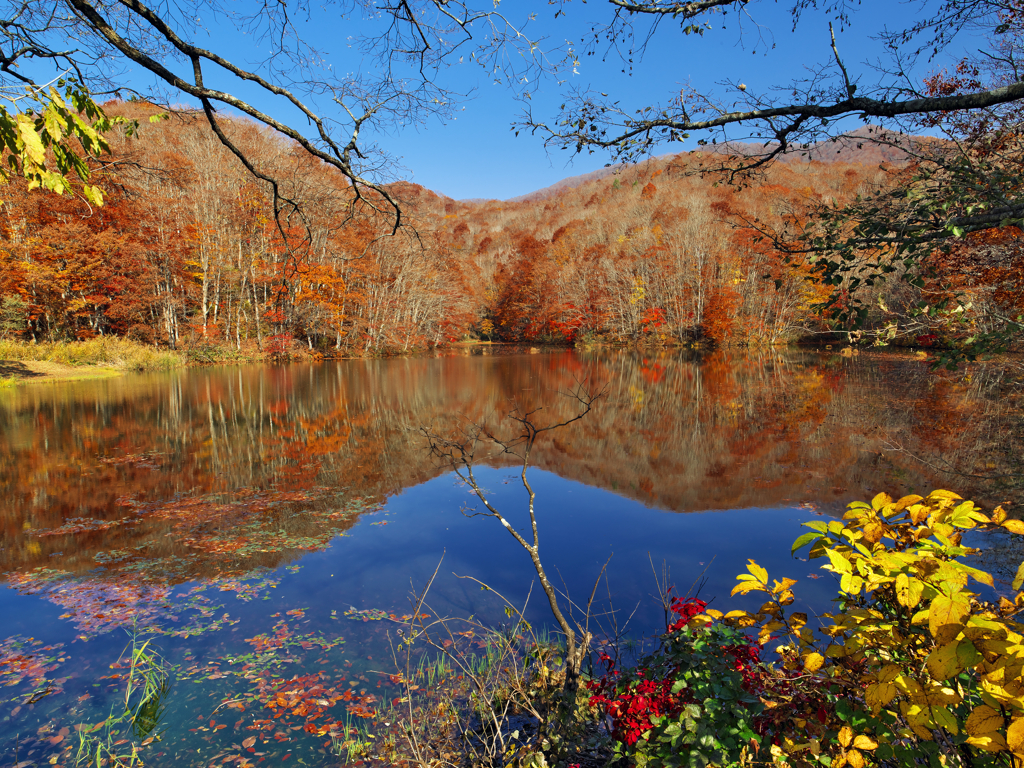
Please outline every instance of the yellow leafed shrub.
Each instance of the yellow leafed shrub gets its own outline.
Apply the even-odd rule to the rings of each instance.
[[[733,610],[718,620],[757,631],[761,643],[776,638],[779,664],[763,667],[760,696],[764,706],[760,755],[782,764],[861,768],[865,765],[1024,766],[1024,627],[1015,620],[1024,608],[1024,563],[1017,571],[1010,593],[986,599],[971,588],[978,584],[994,587],[992,575],[963,561],[977,551],[962,544],[963,533],[976,528],[1024,534],[1024,522],[1008,519],[1001,507],[988,514],[953,493],[939,490],[925,497],[914,495],[895,500],[885,494],[850,505],[842,520],[806,522],[811,531],[794,542],[794,552],[809,546],[809,555],[838,577],[840,590],[833,613],[825,614],[815,631],[805,614],[792,612],[794,580],[770,581],[767,572],[752,560],[732,594],[763,592],[768,599],[756,614]]]

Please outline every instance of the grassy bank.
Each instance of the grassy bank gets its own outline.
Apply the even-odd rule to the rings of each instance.
[[[22,382],[33,381],[56,380],[66,381],[90,379],[109,378],[121,375],[121,371],[113,368],[100,366],[86,366],[74,367],[48,361],[0,361],[0,388],[15,386]]]
[[[0,339],[0,378],[9,384],[33,380],[99,378],[113,376],[125,371],[170,370],[187,364],[187,358],[179,353],[113,337],[99,337],[88,341],[31,343]]]
[[[297,340],[276,351],[259,348],[255,341],[246,341],[239,350],[235,345],[221,341],[184,342],[177,351],[116,337],[106,336],[83,341],[34,343],[18,340],[0,339],[0,382],[9,386],[25,381],[82,379],[115,376],[128,371],[160,371],[195,365],[255,363],[282,359],[299,360],[322,359]]]

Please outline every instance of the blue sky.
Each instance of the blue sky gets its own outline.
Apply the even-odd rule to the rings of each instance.
[[[742,32],[737,28],[735,13],[726,17],[727,29],[719,27],[700,36],[682,36],[678,24],[664,23],[642,58],[635,61],[633,77],[622,75],[622,61],[612,55],[604,62],[598,56],[584,57],[572,81],[580,86],[591,85],[637,107],[664,100],[685,83],[722,92],[716,82],[739,79],[752,90],[765,90],[807,75],[807,68],[831,58],[828,18],[821,13],[807,13],[794,32],[788,4],[750,2],[748,9],[760,28],[745,18]],[[480,80],[474,98],[466,102],[457,119],[443,125],[435,122],[407,129],[389,140],[389,146],[418,183],[455,198],[490,197],[505,199],[550,185],[563,178],[603,167],[610,159],[602,154],[573,156],[571,152],[545,148],[540,138],[521,132],[517,139],[509,126],[521,109],[509,89]],[[837,46],[854,80],[861,74],[867,84],[875,74],[864,62],[875,63],[884,52],[873,36],[880,32],[879,15],[891,29],[912,23],[922,4],[866,1],[850,29],[837,32]],[[568,36],[577,41],[595,21],[609,18],[607,2],[567,3],[567,18],[553,21],[554,7],[539,12],[536,26],[549,33],[552,43]],[[553,118],[562,99],[558,84],[550,79],[540,82],[532,99],[535,116]],[[693,149],[697,135],[682,144],[661,145],[660,153]],[[938,61],[918,68],[921,76],[941,66]],[[961,56],[965,48],[961,45],[949,52]]]
[[[740,26],[735,10],[725,16],[709,16],[718,25],[701,36],[682,36],[678,24],[667,20],[651,41],[642,58],[635,60],[632,77],[622,74],[623,63],[616,55],[582,57],[576,73],[564,72],[565,85],[549,77],[530,84],[534,115],[554,121],[564,85],[593,86],[622,100],[623,105],[638,108],[668,98],[684,84],[721,92],[716,83],[726,79],[743,81],[751,92],[763,91],[807,75],[809,67],[832,60],[827,15],[817,11],[807,12],[794,32],[788,4],[754,0],[748,4]],[[477,66],[463,62],[439,74],[447,86],[473,94],[462,103],[454,119],[443,123],[433,118],[373,137],[399,162],[399,175],[452,198],[510,198],[544,187],[568,176],[590,172],[608,163],[609,157],[601,154],[574,156],[568,152],[545,148],[541,139],[522,131],[517,138],[510,127],[521,109],[512,88],[494,84]],[[897,3],[886,0],[867,0],[855,10],[852,27],[837,30],[837,43],[852,76],[873,83],[874,74],[866,65],[884,54],[875,36],[883,27],[902,28],[928,9],[927,2]],[[578,45],[594,25],[609,21],[612,7],[601,0],[546,3],[505,0],[499,7],[513,21],[537,14],[528,27],[534,36],[546,38],[543,46],[559,51],[570,40]],[[338,20],[334,6],[315,9],[309,23],[299,21],[298,32],[326,53],[326,58],[337,70],[356,71],[372,67],[351,45],[351,36],[367,28],[360,19]],[[239,35],[220,19],[203,19],[195,41],[242,63],[258,55],[251,38]],[[254,97],[260,108],[295,124],[295,115]],[[694,148],[696,136],[684,144],[662,145],[659,154]],[[917,80],[949,57],[920,67],[913,75]],[[245,9],[252,0],[237,0],[227,8]],[[965,51],[962,44],[948,52],[958,58]],[[141,76],[128,71],[126,80]],[[226,89],[239,86],[223,82]]]

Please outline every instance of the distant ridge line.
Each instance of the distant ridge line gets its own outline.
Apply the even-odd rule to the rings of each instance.
[[[900,134],[878,126],[866,126],[804,147],[796,147],[778,158],[779,162],[789,163],[812,162],[843,162],[870,165],[885,163],[897,164],[906,163],[910,156],[908,150],[919,141],[928,138]],[[568,177],[546,187],[503,201],[507,203],[532,202],[546,199],[572,188],[613,175],[631,166],[620,163],[575,176]],[[726,142],[721,144],[701,146],[695,149],[653,157],[635,165],[641,165],[695,152],[705,154],[733,154],[743,156],[759,154],[777,147],[777,143]],[[458,202],[476,204],[496,201],[490,198],[472,198]]]

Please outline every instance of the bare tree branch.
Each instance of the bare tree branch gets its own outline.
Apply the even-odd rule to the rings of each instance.
[[[573,625],[562,611],[557,592],[550,582],[540,555],[540,539],[535,506],[536,494],[527,476],[531,452],[539,435],[564,427],[581,419],[591,411],[595,401],[605,393],[591,394],[582,382],[567,394],[580,405],[578,413],[570,418],[543,426],[538,425],[535,418],[540,409],[522,412],[517,405],[507,417],[519,426],[519,433],[511,439],[501,438],[480,425],[472,424],[461,434],[447,437],[426,428],[419,430],[427,439],[431,453],[438,459],[451,467],[459,478],[466,483],[487,510],[477,515],[495,518],[528,554],[536,572],[552,613],[566,639],[566,688],[574,690],[578,682],[579,673],[592,636],[586,623]],[[520,480],[528,496],[528,513],[530,528],[528,536],[522,535],[492,503],[478,481],[475,472],[477,448],[490,443],[499,449],[499,453],[517,456],[521,461]]]

